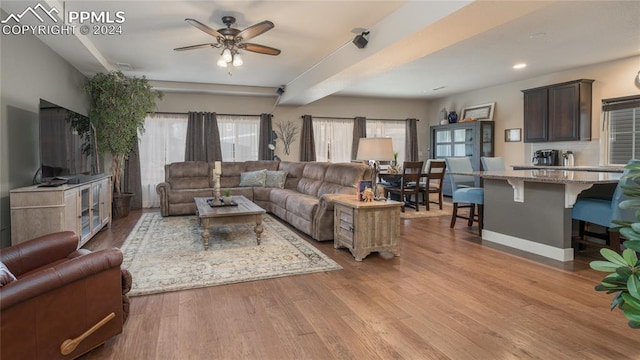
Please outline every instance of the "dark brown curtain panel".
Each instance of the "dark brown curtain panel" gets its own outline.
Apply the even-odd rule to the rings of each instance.
[[[142,209],[142,192],[141,175],[139,149],[139,140],[136,140],[133,148],[128,158],[125,162],[124,171],[124,175],[123,190],[126,192],[133,193],[134,195],[131,201],[131,209]]]
[[[313,130],[312,115],[302,115],[303,123],[301,132],[300,147],[300,161],[316,161],[315,144]]]
[[[188,119],[185,156],[185,161],[222,161],[222,156],[221,145],[216,113],[204,112],[188,112]]]
[[[351,153],[351,159],[353,160],[357,158],[357,152],[360,138],[364,138],[368,136],[366,136],[366,117],[355,117],[354,120],[353,135],[353,139]]]
[[[418,161],[418,150],[417,127],[417,119],[413,118],[406,119],[406,132],[405,155],[405,161]]]
[[[271,140],[272,128],[272,114],[264,113],[260,115],[259,141],[258,148],[258,160],[273,160],[273,152],[269,149],[269,145]]]

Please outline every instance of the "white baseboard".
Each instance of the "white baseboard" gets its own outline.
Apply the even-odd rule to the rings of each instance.
[[[482,239],[491,242],[517,249],[564,262],[573,261],[574,257],[574,253],[573,248],[564,249],[551,246],[499,233],[484,229],[482,231]]]

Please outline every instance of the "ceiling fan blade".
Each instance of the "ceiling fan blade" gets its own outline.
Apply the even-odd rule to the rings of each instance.
[[[242,43],[239,47],[245,49],[245,50],[257,53],[271,55],[279,55],[281,52],[281,50],[266,46],[257,44],[249,43]]]
[[[258,23],[243,30],[237,34],[236,38],[242,38],[242,40],[248,40],[261,34],[273,28],[274,28],[274,24],[270,21],[263,21]]]
[[[175,51],[180,51],[197,49],[209,47],[217,47],[218,44],[208,43],[204,44],[201,44],[189,46],[174,48]]]
[[[217,38],[224,38],[224,36],[214,29],[194,19],[188,18],[184,20],[191,25],[195,27],[208,34]]]

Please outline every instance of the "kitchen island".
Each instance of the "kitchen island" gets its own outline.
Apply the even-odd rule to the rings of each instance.
[[[481,239],[561,261],[573,261],[573,249],[571,245],[572,227],[572,208],[579,194],[588,191],[605,196],[611,196],[622,174],[618,172],[574,171],[550,169],[518,170],[509,169],[504,171],[494,171],[476,172],[466,174],[479,176],[483,179],[484,195],[484,226]]]

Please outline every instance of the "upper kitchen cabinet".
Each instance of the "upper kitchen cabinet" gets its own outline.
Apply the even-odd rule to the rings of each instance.
[[[524,142],[571,141],[591,141],[591,130],[592,80],[581,79],[569,82],[531,89],[523,90],[524,96]]]

